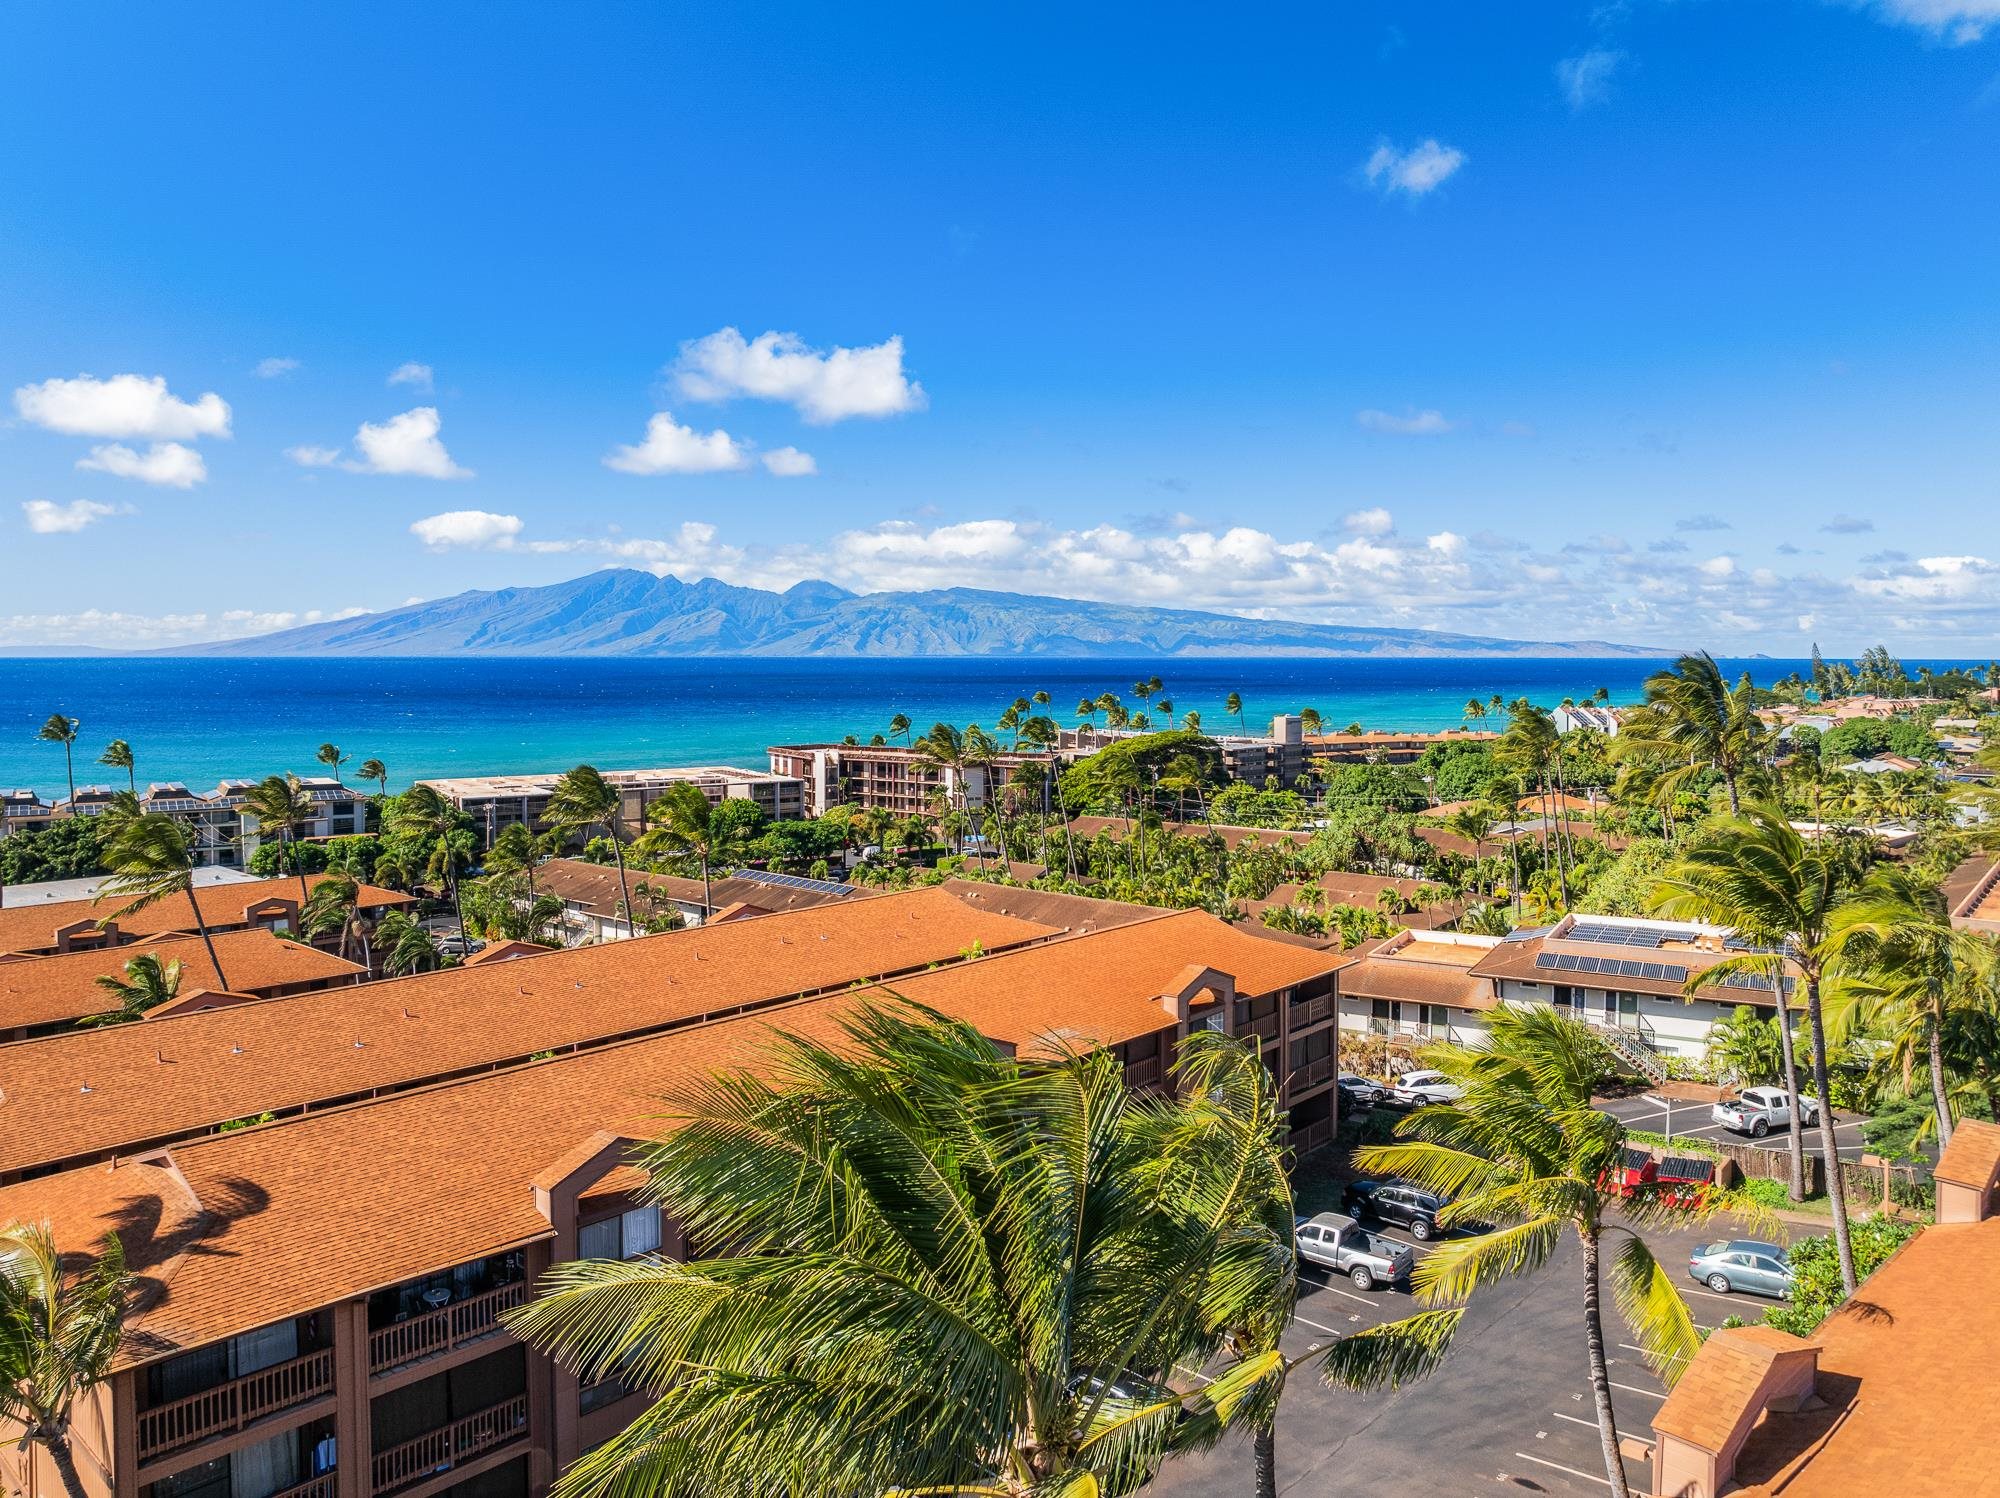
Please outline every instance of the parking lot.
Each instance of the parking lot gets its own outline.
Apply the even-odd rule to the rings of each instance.
[[[1459,1495],[1497,1492],[1596,1495],[1608,1490],[1587,1376],[1577,1250],[1571,1239],[1540,1273],[1490,1288],[1473,1299],[1448,1360],[1433,1377],[1391,1393],[1362,1396],[1323,1387],[1307,1369],[1295,1376],[1282,1405],[1276,1434],[1279,1492]],[[1409,1295],[1382,1289],[1365,1294],[1315,1271],[1282,1344],[1293,1357],[1334,1338],[1405,1316],[1418,1308]],[[1665,1394],[1612,1310],[1605,1296],[1613,1401],[1621,1433],[1650,1439],[1650,1424]],[[1744,1294],[1716,1295],[1686,1279],[1687,1255],[1700,1243],[1739,1232],[1721,1221],[1700,1229],[1647,1236],[1678,1282],[1698,1324],[1709,1328],[1731,1313],[1755,1322],[1770,1302]],[[1253,1492],[1248,1440],[1233,1440],[1215,1452],[1175,1462],[1146,1490],[1154,1495]],[[1627,1463],[1634,1491],[1650,1491],[1645,1463]],[[1433,1250],[1396,1228],[1385,1233],[1422,1255]]]
[[[1780,1129],[1760,1141],[1712,1122],[1710,1104],[1677,1101],[1668,1109],[1650,1095],[1641,1095],[1601,1101],[1600,1106],[1633,1128],[1680,1137],[1689,1137],[1780,1150],[1787,1148],[1787,1134]],[[1857,1161],[1866,1150],[1861,1128],[1866,1116],[1835,1110],[1836,1144],[1841,1159]],[[1816,1123],[1805,1130],[1805,1145],[1808,1153],[1819,1154],[1819,1131]]]

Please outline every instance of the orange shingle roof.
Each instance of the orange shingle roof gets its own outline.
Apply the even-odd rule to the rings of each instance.
[[[0,1046],[0,1172],[181,1137],[235,1119],[323,1103],[561,1049],[949,960],[976,943],[991,951],[1050,935],[1048,927],[974,909],[940,890],[920,890],[826,907],[186,1015]]]
[[[38,1026],[98,1013],[116,1007],[94,980],[106,975],[122,977],[125,963],[147,952],[182,963],[182,992],[222,988],[203,943],[196,937],[169,936],[106,949],[0,960],[0,1031]],[[364,973],[360,965],[261,929],[215,933],[213,940],[230,990],[254,993],[306,983],[326,983]]]
[[[1721,1329],[1712,1334],[1655,1415],[1652,1423],[1657,1433],[1683,1438],[1708,1451],[1720,1451],[1733,1435],[1775,1360],[1788,1353],[1805,1353],[1814,1346],[1810,1343],[1766,1325]]]
[[[1933,1173],[1936,1180],[1983,1189],[1992,1184],[2000,1171],[2000,1125],[1973,1119],[1965,1119],[1955,1124],[1951,1141],[1941,1154]]]
[[[0,905],[0,952],[35,952],[54,946],[57,930],[81,923],[95,923],[110,917],[126,900],[114,894],[101,900],[48,901],[24,905]],[[271,899],[299,902],[299,889],[296,877],[200,886],[195,892],[201,912],[211,929],[243,926],[246,908]],[[115,921],[122,935],[129,938],[195,930],[193,910],[186,895],[175,895]],[[413,904],[412,896],[362,883],[359,887],[362,907],[369,910]],[[327,876],[311,874],[307,880],[308,890]]]
[[[1499,1003],[1490,979],[1473,976],[1471,970],[1488,949],[1482,945],[1465,945],[1432,940],[1391,938],[1363,955],[1357,963],[1341,975],[1341,992],[1358,997],[1423,1002],[1470,1010],[1489,1010]]]

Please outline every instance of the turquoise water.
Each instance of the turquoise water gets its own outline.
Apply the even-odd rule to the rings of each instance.
[[[1161,675],[1177,714],[1196,708],[1211,731],[1234,727],[1221,710],[1226,694],[1238,691],[1252,727],[1278,712],[1316,706],[1330,726],[1413,729],[1458,726],[1467,697],[1526,695],[1550,705],[1607,686],[1617,700],[1633,699],[1656,662],[1643,660],[804,660],[736,659],[551,661],[475,658],[379,660],[0,660],[0,785],[60,792],[65,786],[61,747],[35,740],[36,729],[55,710],[80,719],[78,783],[123,778],[91,763],[113,737],[133,744],[140,781],[174,779],[207,790],[224,777],[313,770],[317,745],[332,740],[355,758],[380,757],[390,769],[392,789],[422,776],[564,769],[586,760],[606,769],[717,762],[763,767],[768,744],[881,733],[899,710],[923,728],[936,720],[988,724],[1015,697],[1045,688],[1066,723],[1079,697],[1113,690],[1134,707],[1130,687],[1140,676]],[[1723,663],[1768,682],[1805,663],[1760,660]]]

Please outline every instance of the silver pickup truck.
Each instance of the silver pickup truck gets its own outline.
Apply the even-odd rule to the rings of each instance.
[[[1351,1217],[1329,1212],[1321,1213],[1296,1226],[1298,1253],[1304,1260],[1348,1277],[1358,1290],[1370,1290],[1377,1284],[1407,1284],[1414,1265],[1414,1253],[1408,1246],[1367,1231]]]

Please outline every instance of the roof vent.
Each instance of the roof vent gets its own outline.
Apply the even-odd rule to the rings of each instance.
[[[366,1047],[364,1041],[357,1037],[353,1042],[353,1048],[358,1049],[362,1049]]]
[[[237,1055],[245,1054],[240,1044],[233,1044],[231,1048],[231,1055]]]
[[[87,1083],[81,1086],[79,1090],[80,1094],[87,1095],[93,1093],[94,1089]]]

